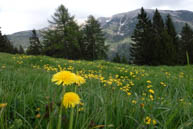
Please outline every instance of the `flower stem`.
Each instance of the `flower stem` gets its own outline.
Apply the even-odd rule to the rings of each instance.
[[[59,112],[59,116],[58,120],[57,129],[61,129],[61,125],[62,117],[62,107],[63,109],[62,105],[63,107],[62,102],[62,95],[63,95],[65,91],[65,87],[63,87],[61,95],[61,102]]]
[[[69,129],[73,129],[73,118],[74,112],[74,108],[71,108],[70,118],[69,125]]]

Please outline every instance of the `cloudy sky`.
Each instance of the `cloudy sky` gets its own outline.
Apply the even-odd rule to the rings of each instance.
[[[108,17],[115,14],[129,11],[137,9],[142,7],[147,8],[155,9],[156,8],[160,9],[175,10],[188,10],[193,11],[193,0],[0,0],[0,23],[1,31],[5,34],[9,34],[20,31],[35,29],[39,29],[48,26],[47,20],[51,18],[51,16],[55,11],[55,10],[60,4],[64,4],[68,9],[71,15],[74,15],[78,19],[85,19],[88,15],[92,14],[96,17],[104,16]]]

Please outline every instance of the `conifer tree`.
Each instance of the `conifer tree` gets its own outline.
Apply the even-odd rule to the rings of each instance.
[[[164,57],[162,56],[165,50],[165,48],[163,46],[164,43],[163,42],[164,34],[163,36],[164,32],[164,23],[162,18],[158,10],[156,8],[156,10],[153,17],[153,30],[154,34],[153,32],[152,40],[154,40],[154,45],[153,52],[152,56],[153,60],[152,64],[154,65],[158,65],[162,64],[162,60],[164,60]]]
[[[80,50],[79,40],[80,36],[79,27],[76,23],[75,24],[74,17],[69,14],[67,9],[63,6],[65,5],[60,5],[57,9],[53,16],[51,21],[49,21],[50,25],[50,28],[42,32],[43,39],[44,39],[43,43],[44,45],[43,50],[44,54],[49,55],[47,56],[61,57],[69,59],[78,59],[82,56]]]
[[[37,35],[36,30],[32,30],[32,35],[29,40],[30,40],[30,45],[27,49],[27,52],[26,53],[30,55],[40,55],[42,51],[42,46],[40,42],[39,37]]]
[[[187,64],[187,53],[189,57],[189,61],[192,65],[193,63],[193,31],[187,23],[186,23],[184,27],[182,28],[181,35],[180,50],[180,63],[184,65]]]
[[[116,53],[116,54],[112,61],[117,63],[121,63],[121,59],[118,53]]]
[[[18,51],[19,54],[24,54],[25,53],[23,48],[20,44]]]
[[[138,23],[136,25],[136,29],[135,27],[134,32],[132,36],[132,40],[135,41],[131,44],[131,48],[130,50],[131,54],[131,58],[132,62],[130,62],[139,65],[152,65],[153,57],[152,59],[153,52],[152,50],[154,46],[154,42],[152,41],[153,29],[151,21],[148,17],[144,9],[142,8],[141,7],[141,11],[137,18],[138,19]]]
[[[13,50],[15,50],[9,39],[8,39],[6,35],[2,35],[1,30],[0,33],[0,52],[14,53],[13,54],[18,52]]]
[[[166,22],[166,29],[168,33],[171,37],[173,41],[172,40],[173,48],[171,58],[172,64],[174,64],[178,63],[179,53],[178,55],[179,51],[178,45],[179,47],[178,43],[179,44],[178,40],[179,40],[177,36],[177,34],[172,20],[170,15],[168,13],[166,20],[165,24]]]
[[[99,23],[93,16],[89,16],[87,22],[86,20],[86,25],[84,26],[83,31],[84,36],[83,37],[84,42],[83,40],[84,50],[84,55],[85,59],[91,60],[102,59],[106,58],[106,52],[108,48],[109,47],[105,45],[105,40],[104,35],[101,28]]]

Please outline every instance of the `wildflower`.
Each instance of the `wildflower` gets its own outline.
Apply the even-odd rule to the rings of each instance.
[[[147,88],[151,88],[153,86],[151,85],[147,85]]]
[[[80,85],[84,83],[85,83],[85,79],[82,77],[78,75],[76,75],[76,79],[75,83],[78,85]]]
[[[77,94],[73,92],[68,92],[64,94],[63,99],[63,104],[65,108],[70,108],[70,107],[74,108],[76,106],[74,105],[80,104],[80,99],[78,95],[79,94]]]
[[[84,103],[82,102],[79,103],[81,104],[79,105],[84,106]]]
[[[156,125],[157,124],[156,120],[153,120],[153,125]]]
[[[36,111],[40,111],[40,108],[36,108]]]
[[[140,105],[143,109],[144,107],[144,103],[141,103]]]
[[[131,92],[128,92],[127,95],[130,96],[131,94]]]
[[[3,108],[7,106],[7,103],[1,103],[0,106],[0,108]]]
[[[149,90],[150,93],[154,94],[154,90],[150,89]]]
[[[151,81],[149,80],[145,81],[148,83],[151,83]]]
[[[79,111],[84,111],[84,110],[83,106],[82,108],[79,108],[78,111],[81,112]]]
[[[77,82],[77,76],[73,73],[69,71],[62,71],[60,72],[59,72],[53,75],[52,80],[52,82],[54,82],[58,85],[62,84],[64,86],[65,85],[69,85]],[[80,83],[79,80],[78,82]]]
[[[144,121],[146,123],[144,124],[150,125],[151,122],[151,118],[147,116]]]
[[[136,100],[132,100],[132,103],[135,104],[136,104]]]
[[[34,117],[38,118],[42,117],[41,116],[39,113]]]
[[[150,95],[149,97],[153,102],[154,98],[153,95]]]

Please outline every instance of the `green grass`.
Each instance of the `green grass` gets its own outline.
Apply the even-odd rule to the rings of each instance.
[[[37,56],[13,55],[2,53],[0,53],[0,103],[7,103],[7,107],[0,107],[0,129],[54,129],[57,127],[60,102],[61,102],[60,95],[62,90],[62,86],[58,86],[51,81],[52,77],[60,67],[64,68],[78,74],[78,73],[86,79],[86,83],[77,88],[77,93],[80,97],[84,105],[80,105],[76,106],[74,114],[73,129],[92,129],[96,128],[115,129],[193,129],[193,73],[193,66],[177,66],[173,67],[165,66],[156,67],[127,65],[112,63],[104,61],[96,61],[92,62],[84,61],[73,61],[61,59],[57,59],[44,56]],[[62,129],[68,129],[68,125],[70,117],[70,109],[63,108],[62,119]],[[75,90],[76,85],[72,85],[67,87],[66,88],[66,92]],[[151,118],[150,126],[144,121],[147,116]],[[149,92],[151,88],[155,93],[153,94]],[[156,124],[154,126],[152,120],[156,120]],[[81,108],[85,109],[82,111],[77,111]],[[146,83],[149,79],[152,83]],[[41,114],[39,118],[37,118],[37,114]],[[148,97],[152,94],[153,98]],[[163,85],[159,83],[163,81]]]

